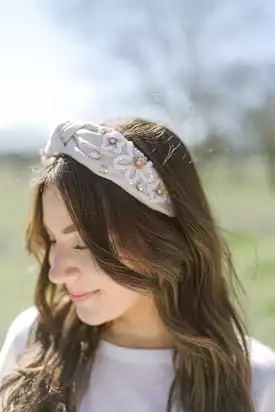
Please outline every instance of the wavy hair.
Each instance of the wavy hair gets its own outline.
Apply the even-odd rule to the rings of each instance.
[[[61,155],[42,161],[35,180],[33,202],[31,207],[26,234],[27,250],[37,258],[40,268],[35,291],[35,303],[38,310],[38,317],[31,333],[27,349],[20,361],[20,367],[6,378],[0,390],[0,394],[5,398],[5,411],[30,412],[76,412],[77,401],[85,389],[87,378],[92,371],[94,356],[104,325],[95,327],[84,324],[77,317],[74,308],[62,287],[52,284],[48,277],[49,267],[48,258],[50,243],[43,225],[42,194],[47,185],[54,183],[62,196],[72,220],[97,263],[115,282],[132,289],[152,293],[159,315],[173,339],[176,351],[175,364],[175,376],[167,403],[167,411],[171,411],[174,395],[179,398],[182,409],[188,412],[254,412],[251,395],[251,369],[247,344],[245,323],[241,314],[238,295],[240,283],[235,273],[228,249],[222,240],[213,218],[198,175],[186,146],[175,134],[162,125],[139,119],[124,119],[106,124],[117,129],[150,159],[161,176],[172,200],[175,217],[168,217],[145,206],[112,182],[97,175],[67,156]],[[132,270],[119,261],[118,250],[130,258],[138,257]]]

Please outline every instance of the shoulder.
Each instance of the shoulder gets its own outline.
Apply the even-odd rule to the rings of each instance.
[[[261,342],[251,337],[247,339],[252,369],[252,375],[255,380],[259,377],[263,379],[264,378],[268,378],[270,375],[275,377],[275,353],[272,349]]]
[[[17,361],[24,351],[27,344],[28,339],[30,331],[32,326],[35,322],[37,318],[38,312],[36,308],[33,306],[22,312],[15,318],[10,327],[8,331],[2,348],[0,354],[0,380],[15,366]]]
[[[275,401],[275,352],[270,348],[254,338],[248,338],[247,340],[252,371],[252,387],[253,395],[256,411],[267,412],[271,412]]]

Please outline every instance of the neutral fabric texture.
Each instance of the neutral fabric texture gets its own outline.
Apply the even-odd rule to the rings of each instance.
[[[110,412],[164,412],[171,383],[173,378],[172,351],[168,350],[149,350],[124,348],[109,343],[101,340],[87,390],[79,403],[78,412],[84,412],[91,411]],[[255,404],[256,412],[275,412],[275,353],[269,348],[253,338],[248,338],[252,368],[253,390],[253,399]],[[6,374],[16,367],[16,361],[23,352],[27,342],[29,331],[37,316],[36,308],[32,307],[20,314],[14,321],[9,330],[0,355],[0,382]]]
[[[174,216],[170,198],[162,180],[153,165],[140,150],[137,149],[134,144],[117,131],[92,124],[93,123],[82,123],[66,122],[57,126],[55,130],[48,140],[42,154],[48,157],[58,154],[64,154],[68,155],[98,175],[112,181],[138,200],[150,208],[158,211],[169,216]]]

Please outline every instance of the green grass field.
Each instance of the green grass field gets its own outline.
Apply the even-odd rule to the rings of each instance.
[[[267,187],[264,166],[259,159],[252,159],[241,162],[233,162],[229,159],[214,161],[200,171],[205,184],[205,188],[221,230],[230,246],[238,273],[246,290],[245,308],[248,314],[250,334],[258,338],[275,349],[275,194],[270,193]],[[29,169],[30,165],[26,162],[19,163],[9,162],[1,158],[0,169],[1,176],[0,185],[1,200],[0,227],[0,344],[1,344],[11,320],[23,309],[31,305],[36,274],[35,269],[35,264],[24,252],[24,234],[25,222],[30,198],[29,181],[30,173]]]

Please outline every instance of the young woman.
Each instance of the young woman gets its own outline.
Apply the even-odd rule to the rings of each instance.
[[[193,412],[273,412],[275,405],[275,354],[268,348],[248,336],[236,306],[236,279],[229,254],[219,235],[196,171],[186,147],[176,135],[162,125],[139,119],[128,119],[104,125],[66,123],[58,126],[45,147],[35,184],[34,197],[27,230],[27,248],[38,259],[40,266],[35,295],[35,306],[22,313],[12,324],[3,347],[0,361],[2,410],[22,412],[92,411],[99,412],[162,412],[168,411]]]

